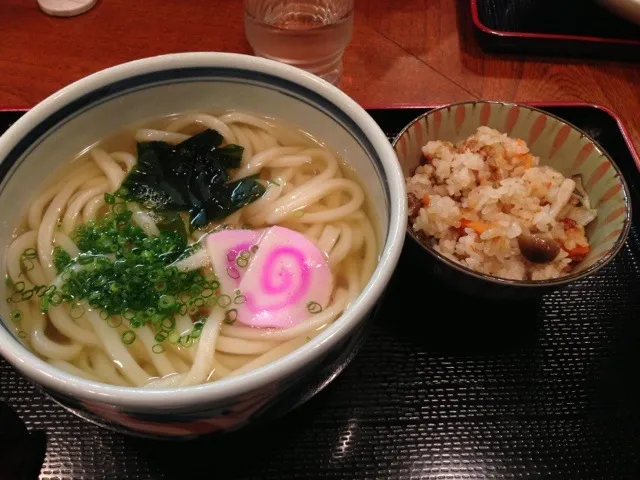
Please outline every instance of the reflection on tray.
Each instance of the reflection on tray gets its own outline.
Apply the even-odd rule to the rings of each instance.
[[[482,46],[488,50],[529,53],[557,56],[562,55],[613,58],[627,60],[640,59],[640,26],[619,17],[598,4],[595,0],[471,0],[471,12]]]
[[[44,459],[46,448],[46,434],[42,431],[28,431],[25,424],[15,412],[4,402],[0,400],[0,480],[30,480],[38,478]]]
[[[49,455],[42,468],[43,478],[79,478],[180,479],[200,468],[214,469],[217,478],[414,478],[425,476],[514,478],[525,472],[533,478],[634,478],[640,449],[639,428],[640,385],[638,381],[640,324],[636,320],[640,314],[640,233],[636,219],[629,241],[617,262],[592,280],[512,310],[494,302],[474,301],[433,283],[417,281],[410,255],[404,255],[369,338],[348,368],[320,395],[274,424],[237,433],[221,440],[182,444],[148,441],[122,436],[87,423],[54,404],[22,378],[5,362],[0,359],[0,392],[12,392],[5,401],[20,414],[29,430],[41,428],[46,418]],[[640,186],[640,175],[616,120],[606,112],[589,106],[548,107],[548,110],[589,131],[622,167],[632,189]],[[372,115],[390,137],[426,109],[409,108],[398,110],[372,110]],[[638,191],[633,191],[634,207],[640,207]],[[0,126],[13,114],[0,114]],[[436,311],[438,305],[449,307],[445,313]],[[237,462],[238,452],[251,452]]]

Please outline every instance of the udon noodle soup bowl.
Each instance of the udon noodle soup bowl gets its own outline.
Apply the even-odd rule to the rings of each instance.
[[[385,135],[365,111],[340,90],[307,72],[269,60],[227,53],[185,53],[143,59],[100,71],[63,88],[30,110],[0,138],[0,209],[3,213],[0,243],[9,247],[0,260],[1,271],[9,273],[10,282],[3,282],[3,294],[25,303],[1,302],[0,353],[22,374],[61,405],[89,421],[128,434],[156,438],[190,439],[203,435],[219,434],[284,414],[315,395],[347,365],[363,339],[366,328],[396,266],[404,242],[407,216],[404,178],[396,156]],[[96,208],[102,205],[101,194],[116,188],[135,160],[135,153],[89,158],[86,152],[102,140],[132,125],[159,126],[145,122],[187,112],[207,113],[226,120],[210,121],[226,139],[229,134],[245,147],[242,168],[255,159],[246,150],[272,147],[283,138],[262,130],[265,119],[304,131],[349,166],[364,193],[363,211],[344,218],[327,234],[321,225],[312,233],[320,250],[332,245],[327,262],[353,254],[342,279],[320,314],[338,313],[322,328],[284,339],[227,337],[226,346],[255,348],[249,359],[271,352],[269,342],[288,345],[269,361],[262,361],[247,369],[244,362],[228,363],[235,354],[227,354],[225,367],[216,340],[246,327],[234,325],[228,310],[217,320],[210,314],[197,336],[191,323],[193,354],[159,348],[165,360],[151,356],[139,330],[140,350],[123,360],[118,352],[132,339],[131,333],[121,332],[123,320],[103,319],[90,305],[50,326],[53,309],[42,315],[41,304],[24,298],[34,274],[47,275],[46,255],[60,238],[58,231],[65,231],[64,209],[71,210],[73,202],[86,203],[72,222],[93,217],[87,197],[93,195]],[[357,197],[359,189],[334,196],[331,207],[313,207],[281,224],[312,227],[312,219]],[[163,377],[163,365],[175,366],[178,383],[159,383],[150,389],[137,384],[136,377]],[[97,164],[76,163],[49,182],[51,194],[41,193],[44,182],[83,152],[86,161]],[[211,378],[193,382],[197,363],[214,366],[211,359],[218,359]],[[328,185],[346,185],[351,180],[339,174],[306,192],[311,195]],[[293,186],[314,179],[312,174],[293,171],[287,181]],[[145,139],[177,143],[189,135],[174,133]],[[51,208],[63,187],[75,183],[60,208]],[[279,172],[285,175],[286,166],[306,161],[295,156],[280,159]],[[100,178],[73,179],[88,170],[99,172]],[[125,370],[133,357],[135,374]],[[17,234],[26,243],[14,248]],[[37,288],[32,294],[53,299]],[[129,278],[113,289],[128,288]],[[212,340],[215,347],[198,349]],[[114,334],[123,342],[110,343]],[[251,117],[238,116],[238,112],[250,112]],[[340,309],[331,310],[341,297]],[[115,380],[106,383],[101,375]],[[57,310],[61,302],[51,302]],[[80,191],[80,185],[93,192]]]
[[[425,270],[454,289],[474,296],[491,300],[531,300],[597,273],[614,259],[623,246],[629,233],[631,217],[631,204],[628,186],[620,170],[608,153],[586,133],[552,114],[532,106],[494,101],[472,101],[448,105],[433,109],[413,120],[394,139],[393,143],[406,179],[413,177],[418,167],[434,160],[426,159],[422,148],[430,142],[450,142],[453,146],[473,137],[472,142],[461,145],[456,154],[479,155],[491,159],[492,150],[485,145],[498,140],[476,135],[478,127],[487,127],[507,136],[521,150],[509,160],[508,152],[503,156],[515,166],[513,177],[490,184],[494,192],[520,174],[517,167],[534,173],[533,167],[551,167],[566,180],[571,179],[576,184],[567,191],[567,204],[579,195],[588,200],[590,208],[598,212],[583,231],[589,246],[572,269],[556,277],[517,279],[487,273],[451,257],[435,247],[433,240],[425,235],[423,227],[413,228],[413,218],[408,222],[406,250],[408,258],[421,263]],[[454,253],[465,243],[462,239],[473,239],[471,248],[484,253],[482,241],[491,241],[491,230],[504,224],[502,213],[476,220],[471,195],[468,191],[462,195],[468,203],[458,200],[462,219],[468,215],[472,223],[447,226],[448,232],[442,226],[443,235],[459,236]],[[543,196],[539,206],[543,212],[546,207],[552,212],[563,187],[552,191],[550,182],[548,197]],[[439,199],[426,195],[426,201],[414,204],[413,215],[418,207],[429,215],[439,208]],[[565,255],[558,247],[551,257],[536,260],[536,265],[527,264],[527,268],[543,268]],[[567,231],[576,228],[562,208],[554,219]],[[486,187],[478,183],[480,177],[467,188],[475,194]],[[521,208],[520,198],[509,192],[513,208]],[[532,229],[532,233],[548,243],[551,233],[540,234]],[[489,200],[481,198],[476,211],[484,211]],[[460,155],[452,161],[466,167],[464,155]],[[511,241],[511,236],[499,234],[497,240]],[[531,185],[539,186],[538,177],[532,176]],[[539,165],[525,163],[535,161],[531,156],[539,158]],[[512,216],[506,223],[508,228],[515,221]],[[481,262],[492,261],[489,253]],[[434,225],[442,218],[436,213]],[[509,247],[507,258],[514,258]],[[540,255],[537,250],[526,254]],[[468,171],[477,171],[477,164]],[[468,250],[463,250],[463,255],[469,255]],[[516,236],[517,245],[523,245]]]

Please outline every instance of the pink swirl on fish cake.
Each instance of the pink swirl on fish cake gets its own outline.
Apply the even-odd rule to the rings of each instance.
[[[333,276],[323,252],[302,234],[282,227],[272,227],[267,230],[258,243],[258,250],[252,258],[248,269],[240,283],[239,289],[246,298],[246,302],[237,308],[237,319],[242,323],[255,327],[289,328],[307,320],[311,315],[308,306],[311,301],[324,307],[328,304],[333,288]]]
[[[275,226],[267,229],[262,234],[250,231],[232,230],[212,234],[208,240],[209,255],[221,282],[221,293],[233,298],[236,290],[241,291],[235,298],[242,298],[243,302],[236,302],[228,307],[235,310],[234,320],[249,326],[261,328],[288,328],[299,324],[328,305],[333,288],[334,279],[324,253],[302,234],[286,228]],[[242,251],[252,249],[256,244],[258,248],[248,256],[246,268],[239,268],[237,258]],[[221,272],[217,265],[222,265],[233,274]],[[319,308],[309,309],[310,303]]]
[[[264,293],[268,295],[280,295],[286,292],[286,299],[279,302],[269,304],[257,305],[255,299],[255,295],[250,293],[247,297],[247,307],[254,312],[266,310],[279,310],[287,306],[300,301],[305,294],[308,293],[311,281],[310,267],[307,265],[304,253],[297,249],[290,247],[278,247],[267,254],[260,276],[260,285]],[[285,267],[280,266],[280,271],[277,271],[278,267],[276,264],[281,256],[286,256],[293,257],[296,273]],[[298,286],[293,285],[296,281],[296,277],[299,277]],[[274,284],[279,277],[281,279],[279,285]]]

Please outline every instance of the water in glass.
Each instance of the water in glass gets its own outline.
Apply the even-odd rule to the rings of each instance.
[[[339,84],[342,76],[342,55],[352,36],[354,0],[245,0],[245,10],[244,19],[246,35],[249,43],[257,56],[269,58],[301,68],[317,75],[334,84]]]

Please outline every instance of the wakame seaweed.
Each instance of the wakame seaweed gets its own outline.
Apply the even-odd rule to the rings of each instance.
[[[174,146],[160,141],[141,142],[137,143],[138,163],[126,177],[117,195],[130,201],[134,201],[147,208],[157,211],[189,213],[191,228],[200,228],[212,221],[221,220],[246,205],[256,200],[264,194],[266,188],[253,176],[230,182],[231,176],[230,170],[240,167],[243,150],[241,146],[231,144],[221,147],[223,138],[216,130],[208,129]]]

